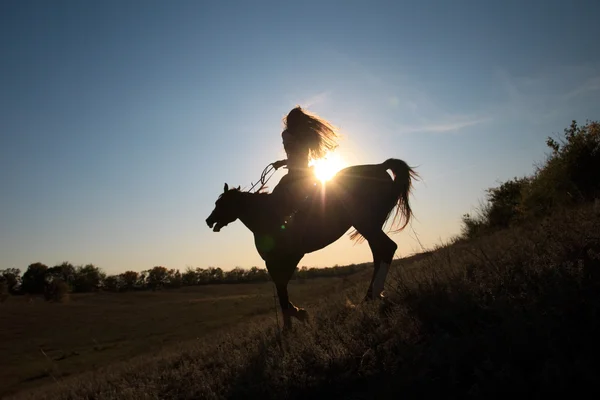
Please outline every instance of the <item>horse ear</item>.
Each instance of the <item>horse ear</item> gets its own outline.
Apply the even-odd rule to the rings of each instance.
[[[239,185],[237,189],[238,189],[239,192],[241,189],[241,185]]]
[[[224,185],[224,192],[227,192],[229,189],[228,185],[226,182]]]

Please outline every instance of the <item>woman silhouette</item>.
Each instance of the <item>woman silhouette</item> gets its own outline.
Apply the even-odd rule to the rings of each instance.
[[[308,113],[298,106],[291,110],[284,119],[285,128],[282,133],[283,146],[288,159],[275,162],[273,166],[277,169],[286,164],[288,171],[273,190],[272,195],[279,196],[278,202],[284,215],[288,215],[296,210],[309,194],[310,187],[314,185],[316,179],[309,165],[310,159],[318,159],[323,157],[330,151],[336,148],[338,135],[330,123],[316,115]]]

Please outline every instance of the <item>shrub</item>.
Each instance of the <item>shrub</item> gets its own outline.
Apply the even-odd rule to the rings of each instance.
[[[552,153],[541,167],[536,172],[529,187],[523,193],[523,207],[525,212],[534,216],[546,215],[553,209],[592,200],[600,194],[600,124],[596,122],[590,122],[580,128],[574,120],[568,129],[564,129],[564,139],[556,140],[548,138],[546,144],[552,149]]]
[[[64,302],[68,301],[69,297],[69,287],[67,283],[63,280],[57,278],[46,284],[44,291],[44,297],[47,301],[58,302]]]
[[[486,202],[475,215],[465,214],[462,219],[463,225],[461,234],[463,238],[471,238],[497,230],[507,228],[513,224],[549,215],[555,210],[594,200],[600,195],[600,123],[590,122],[580,128],[575,121],[572,121],[570,127],[564,130],[564,138],[558,139],[548,138],[546,144],[553,151],[531,176],[509,180],[494,188],[487,189]]]

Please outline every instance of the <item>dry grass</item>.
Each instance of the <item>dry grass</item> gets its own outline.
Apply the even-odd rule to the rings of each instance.
[[[308,325],[296,324],[296,329],[288,336],[280,337],[273,324],[252,322],[216,332],[194,343],[183,343],[178,347],[61,381],[19,398],[52,399],[118,399],[323,398],[497,398],[518,395],[537,398],[587,392],[590,397],[600,394],[595,380],[599,371],[595,358],[598,350],[600,294],[600,214],[587,206],[556,215],[537,224],[501,232],[476,241],[459,243],[439,249],[429,256],[405,265],[401,261],[394,270],[396,276],[388,287],[389,302],[351,307],[346,301],[358,301],[364,295],[364,282],[349,285],[345,290],[322,297],[311,309],[313,317]]]
[[[187,287],[175,290],[116,293],[72,294],[66,303],[45,302],[43,297],[11,296],[0,308],[0,396],[26,388],[37,386],[143,354],[154,354],[160,349],[188,341],[199,340],[209,333],[257,320],[267,325],[276,325],[274,310],[275,304],[273,285],[269,282],[252,284],[227,284]],[[291,297],[303,305],[315,304],[325,294],[343,289],[358,278],[352,276],[347,278],[319,278],[290,284]]]

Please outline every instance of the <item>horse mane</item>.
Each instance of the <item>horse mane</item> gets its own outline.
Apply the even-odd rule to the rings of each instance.
[[[269,195],[272,193],[262,191],[266,189],[266,187],[260,189],[259,191],[255,192],[251,192],[248,190],[243,190],[239,187],[235,187],[230,189],[226,192],[222,193],[218,196],[218,199],[220,199],[226,194],[224,193],[235,192],[242,194],[251,195],[258,195],[262,196]]]

